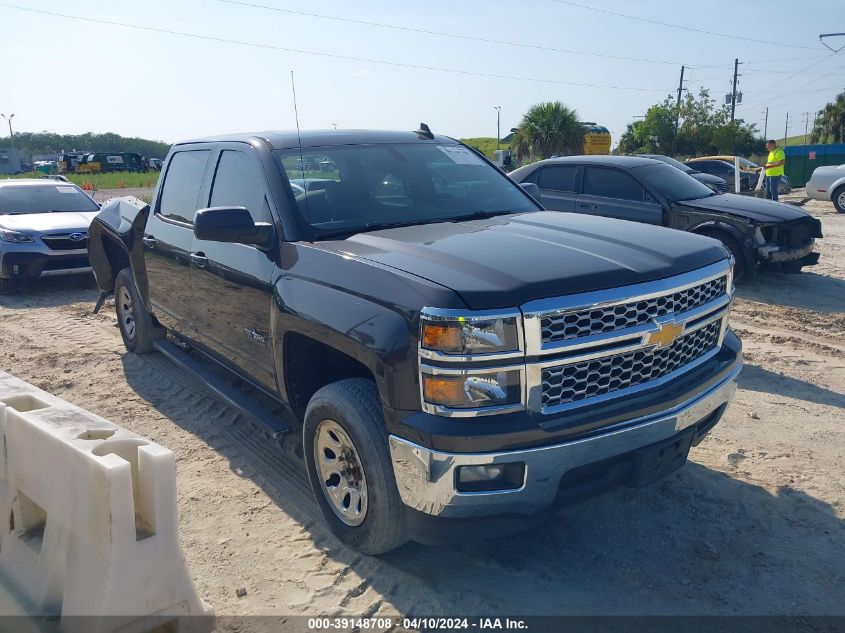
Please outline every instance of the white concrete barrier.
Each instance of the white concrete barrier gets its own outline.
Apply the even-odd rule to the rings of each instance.
[[[141,632],[162,624],[163,619],[180,616],[204,616],[178,620],[178,630],[208,630],[213,623],[211,609],[199,598],[179,543],[174,454],[169,450],[10,375],[0,371],[0,579],[25,598],[30,614],[61,616],[61,629],[67,633]]]

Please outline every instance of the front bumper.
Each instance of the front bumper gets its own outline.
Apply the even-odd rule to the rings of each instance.
[[[8,279],[24,279],[45,276],[85,273],[91,271],[86,248],[60,251],[50,249],[37,243],[18,244],[4,243],[0,247],[0,277]]]
[[[626,454],[674,437],[693,426],[704,432],[710,428],[734,395],[742,362],[738,356],[729,373],[716,385],[669,410],[616,425],[599,434],[548,446],[500,452],[474,453],[451,453],[432,450],[394,435],[390,436],[389,443],[395,476],[400,496],[405,504],[414,510],[430,515],[445,518],[464,518],[506,514],[530,515],[542,512],[556,501],[563,476],[575,469]],[[524,463],[524,479],[521,486],[506,490],[475,492],[462,492],[457,489],[457,472],[459,467],[495,464],[511,464]]]

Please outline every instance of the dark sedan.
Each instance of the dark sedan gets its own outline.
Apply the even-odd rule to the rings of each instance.
[[[658,160],[674,167],[689,175],[718,193],[726,193],[730,192],[732,188],[728,181],[724,178],[701,171],[666,155],[650,154],[640,154],[637,156]]]
[[[545,160],[522,167],[509,174],[518,184],[533,183],[537,188],[530,187],[546,209],[612,217],[664,226],[706,235],[721,240],[736,259],[736,278],[755,273],[759,265],[784,272],[799,272],[803,266],[816,265],[820,255],[813,251],[815,238],[823,237],[819,220],[793,206],[758,198],[729,194],[718,194],[688,175],[664,162],[642,157],[604,156],[575,156]]]
[[[728,184],[730,190],[733,190],[734,176],[734,165],[726,161],[714,159],[710,160],[704,160],[696,159],[695,161],[691,161],[685,164],[690,168],[724,179]],[[758,176],[759,175],[744,171],[740,171],[740,191],[749,191],[756,187]]]

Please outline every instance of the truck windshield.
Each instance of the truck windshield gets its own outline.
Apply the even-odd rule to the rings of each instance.
[[[634,168],[632,172],[638,177],[670,202],[699,199],[715,195],[711,189],[694,178],[667,164],[660,164]]]
[[[9,185],[0,187],[0,214],[30,214],[54,212],[65,212],[98,211],[99,207],[90,197],[74,185],[68,184],[52,184],[48,185]]]
[[[429,223],[538,210],[537,206],[515,184],[462,145],[407,143],[340,146],[309,148],[279,151],[275,155],[289,179],[302,221],[309,226],[316,239],[350,233],[413,224]]]

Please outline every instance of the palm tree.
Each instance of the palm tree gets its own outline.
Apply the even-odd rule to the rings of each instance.
[[[513,146],[518,160],[533,158],[543,159],[556,155],[568,155],[582,153],[586,128],[579,122],[577,112],[558,101],[537,104],[531,107],[523,117],[513,140]]]

